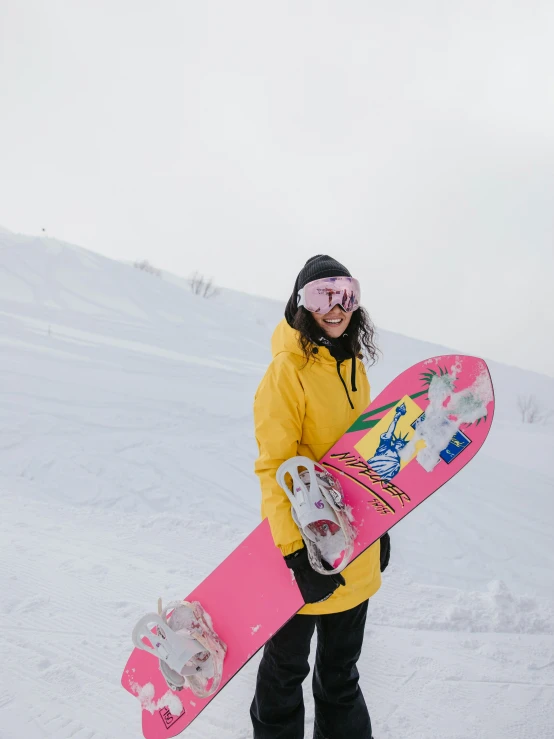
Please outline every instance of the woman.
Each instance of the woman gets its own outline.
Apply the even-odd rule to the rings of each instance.
[[[286,460],[300,454],[319,461],[370,403],[370,390],[360,352],[364,349],[370,361],[375,361],[374,329],[367,313],[359,306],[359,286],[345,267],[327,255],[319,255],[308,260],[298,275],[285,311],[285,319],[277,326],[272,339],[273,359],[257,391],[254,404],[255,431],[260,454],[255,466],[262,488],[262,516],[268,518],[274,538],[294,576],[307,605],[266,644],[259,669],[255,696],[251,708],[255,739],[302,739],[304,735],[304,712],[302,682],[309,672],[308,658],[312,634],[317,629],[318,641],[313,679],[315,710],[314,739],[372,739],[371,722],[358,682],[357,661],[361,653],[368,600],[380,587],[382,570],[388,562],[388,539],[369,548],[340,574],[327,576],[315,572],[310,566],[301,535],[292,517],[289,500],[274,478],[277,468]],[[343,289],[352,295],[343,307]]]

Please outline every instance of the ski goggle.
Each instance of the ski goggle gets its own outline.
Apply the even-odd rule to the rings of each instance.
[[[360,306],[360,286],[358,280],[352,277],[338,276],[313,280],[298,291],[298,307],[302,306],[312,313],[326,314],[337,304],[346,312],[353,312]]]

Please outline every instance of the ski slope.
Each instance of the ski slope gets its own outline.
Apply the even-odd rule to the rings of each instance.
[[[135,739],[141,736],[139,704],[120,687],[120,675],[131,647],[130,631],[141,614],[154,609],[158,595],[166,600],[184,596],[224,558],[259,521],[259,487],[252,468],[257,453],[252,428],[252,396],[270,358],[270,336],[284,309],[278,302],[225,290],[209,301],[193,295],[184,281],[169,275],[158,278],[67,243],[21,236],[0,229],[0,645],[0,739]],[[554,473],[551,465],[554,424],[523,425],[518,417],[517,394],[534,394],[546,408],[554,409],[554,379],[490,362],[496,394],[495,423],[481,453],[446,487],[394,528],[391,559],[381,590],[371,601],[360,672],[377,739],[552,739],[554,735],[554,572],[553,563]],[[191,739],[245,739],[251,736],[249,712],[258,661],[255,657],[184,734]],[[381,331],[382,360],[369,373],[373,396],[410,364],[446,349]],[[313,701],[306,681],[306,737],[311,736]]]

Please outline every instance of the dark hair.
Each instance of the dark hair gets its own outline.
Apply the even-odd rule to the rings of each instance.
[[[341,346],[349,356],[357,355],[363,352],[371,365],[377,361],[378,349],[375,343],[375,327],[368,313],[362,306],[353,312],[347,330],[341,339]],[[318,325],[310,312],[302,306],[297,309],[293,322],[293,326],[299,333],[299,344],[307,361],[313,357],[312,349],[317,337],[321,335],[322,330]]]

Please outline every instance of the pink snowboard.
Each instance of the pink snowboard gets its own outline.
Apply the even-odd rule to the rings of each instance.
[[[321,461],[341,482],[346,503],[352,510],[356,532],[355,558],[401,519],[457,473],[479,451],[490,429],[494,410],[494,396],[488,368],[482,359],[451,355],[429,359],[406,370],[382,392]],[[264,520],[185,600],[199,601],[213,620],[215,630],[228,647],[220,690],[268,640],[280,628],[305,604],[279,551],[274,545],[268,523]],[[123,688],[139,698],[142,708],[142,726],[145,739],[163,739],[175,736],[187,728],[214,696],[206,699],[198,698],[187,689],[177,692],[170,691],[159,669],[157,657],[136,648],[127,662],[122,677]],[[248,571],[248,579],[240,576],[243,571]]]

